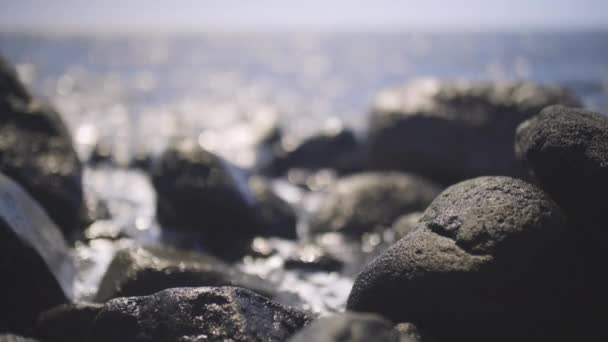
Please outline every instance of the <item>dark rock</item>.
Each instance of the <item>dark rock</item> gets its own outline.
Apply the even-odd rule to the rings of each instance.
[[[45,208],[49,215],[67,235],[84,228],[88,222],[82,187],[82,168],[75,151],[68,131],[59,115],[49,107],[37,101],[25,102],[0,94],[0,171],[19,182]]]
[[[548,105],[555,104],[580,105],[573,94],[561,88],[541,86],[526,82],[468,82],[420,80],[395,89],[390,89],[380,94],[373,109],[369,138],[369,149],[371,166],[376,169],[400,170],[420,174],[445,184],[449,184],[472,177],[487,175],[521,176],[526,174],[513,153],[513,135],[518,124]]]
[[[439,187],[419,176],[397,173],[362,173],[340,179],[331,190],[329,194],[311,220],[311,230],[316,233],[330,231],[338,231],[350,235],[357,236],[373,230],[378,226],[389,227],[397,217],[410,212],[423,210],[440,191]]]
[[[275,193],[267,179],[257,176],[252,176],[249,180],[249,186],[257,202],[255,210],[259,227],[259,236],[273,236],[291,239],[297,238],[296,229],[296,222],[297,220],[295,212],[291,205],[285,201]]]
[[[234,287],[203,287],[201,288],[177,288],[165,290],[150,296],[119,298],[109,301],[94,322],[89,339],[92,342],[123,341],[127,342],[180,341],[283,341],[310,321],[309,316],[301,311],[283,306],[245,289]]]
[[[166,150],[152,171],[152,181],[157,193],[157,216],[161,225],[196,234],[209,251],[226,258],[236,258],[248,245],[257,232],[255,205],[256,201],[248,186],[246,179],[231,165],[217,156],[203,149],[194,141],[186,140],[175,144]]]
[[[494,341],[529,340],[549,340],[548,336],[561,336],[559,330],[569,325],[558,322],[570,313],[567,302],[568,288],[569,251],[566,247],[568,241],[565,218],[558,206],[541,190],[523,181],[506,177],[481,177],[459,183],[447,189],[426,209],[417,229],[407,235],[370,264],[357,277],[347,304],[349,310],[378,313],[392,320],[411,322],[428,331],[440,340]]]
[[[20,186],[0,173],[0,272],[2,279],[0,286],[0,331],[24,332],[30,328],[41,311],[69,301],[75,268],[67,252],[67,246],[60,231],[43,210]]]
[[[97,315],[103,308],[103,304],[83,303],[76,303],[62,305],[43,312],[38,318],[35,331],[35,335],[41,340],[45,342],[83,342],[87,340],[91,325]]]
[[[415,338],[415,335],[411,333],[411,330],[402,333],[394,328],[391,322],[377,315],[373,314],[347,312],[318,319],[292,337],[288,342],[307,342],[311,341],[320,342],[365,342],[369,341],[388,342],[416,342],[421,340]]]
[[[334,169],[340,173],[348,173],[361,170],[363,166],[365,156],[362,150],[361,144],[357,139],[352,131],[345,128],[340,127],[337,129],[327,129],[300,142],[292,146],[284,141],[277,149],[276,157],[266,171],[273,175],[281,175],[292,169],[304,169],[309,170],[330,169]]]
[[[23,101],[28,102],[31,98],[30,94],[19,80],[16,72],[12,66],[0,55],[0,96],[4,98],[5,97],[12,97]]]
[[[37,340],[32,339],[16,335],[8,334],[0,334],[0,342],[37,342]]]
[[[579,229],[595,228],[592,234],[600,234],[602,238],[608,237],[604,222],[608,206],[606,198],[608,191],[608,117],[587,110],[558,106],[552,106],[545,109],[538,115],[524,122],[518,127],[516,137],[516,155],[527,164],[540,184],[556,201],[570,217],[581,223]]]
[[[318,246],[313,244],[306,244],[308,245],[299,246],[294,255],[287,257],[284,263],[285,269],[296,269],[312,271],[324,271],[329,272],[340,271],[343,266],[343,262]]]
[[[150,248],[135,247],[121,250],[117,252],[101,282],[96,300],[100,302],[106,301],[112,298],[149,295],[168,288],[179,287],[224,286],[237,286],[249,289],[268,297],[274,297],[275,292],[272,285],[260,278],[245,274],[212,256],[166,248]]]

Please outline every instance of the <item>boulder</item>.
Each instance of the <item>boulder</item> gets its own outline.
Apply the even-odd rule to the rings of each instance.
[[[301,311],[283,306],[245,289],[234,287],[201,287],[199,288],[175,288],[162,291],[150,296],[117,298],[106,303],[103,310],[97,315],[90,332],[89,341],[94,342],[114,341],[118,342],[193,341],[284,341],[311,320],[309,316]]]
[[[87,341],[88,336],[91,325],[97,315],[103,308],[103,304],[87,303],[76,303],[72,304],[64,304],[46,311],[39,316],[36,324],[35,333],[36,337],[45,342],[83,342]]]
[[[48,106],[36,100],[26,101],[12,97],[5,93],[0,93],[0,171],[17,181],[45,208],[49,215],[66,235],[84,229],[88,221],[86,206],[83,198],[82,179],[82,167],[73,146],[69,132],[58,114]]]
[[[370,172],[351,175],[341,179],[329,190],[329,194],[322,202],[311,220],[311,231],[315,233],[333,231],[341,232],[351,236],[359,236],[364,233],[374,230],[378,227],[388,227],[400,216],[411,212],[423,210],[440,191],[440,187],[425,179],[414,175],[391,172],[387,173],[374,173]]]
[[[363,167],[364,155],[361,144],[356,137],[353,131],[339,125],[339,127],[333,127],[329,129],[325,129],[318,133],[300,141],[295,143],[289,143],[285,141],[280,145],[275,148],[276,152],[276,157],[269,166],[267,166],[265,172],[275,176],[284,174],[291,169],[302,169],[312,171],[323,169],[333,169],[340,173],[346,173],[358,171]]]
[[[101,282],[96,300],[100,302],[104,302],[112,298],[150,295],[168,288],[179,287],[224,286],[237,286],[249,289],[268,297],[272,297],[276,294],[272,285],[260,278],[242,273],[224,262],[212,256],[166,248],[140,247],[133,247],[118,251],[115,256]]]
[[[202,148],[195,141],[183,140],[171,146],[164,152],[152,171],[152,181],[157,193],[157,214],[158,220],[164,228],[172,228],[196,235],[206,248],[213,253],[226,258],[237,258],[257,233],[256,211],[254,210],[256,201],[248,186],[246,177],[233,166],[214,154]]]
[[[0,286],[0,331],[25,332],[31,327],[40,312],[49,308],[69,301],[72,293],[72,285],[75,274],[75,268],[69,255],[67,245],[59,229],[50,219],[42,208],[16,183],[0,173],[0,272],[2,280]]]
[[[422,218],[423,214],[422,212],[414,212],[402,216],[397,219],[392,225],[392,229],[395,233],[397,238],[401,239],[416,229],[421,218]]]
[[[369,152],[370,166],[375,169],[387,170],[397,170],[421,174],[444,184],[449,184],[472,177],[487,175],[521,176],[526,174],[513,153],[513,135],[518,124],[548,105],[555,104],[579,105],[579,100],[570,92],[561,88],[538,85],[526,82],[441,81],[430,79],[415,81],[404,86],[384,91],[378,97],[372,111],[369,133]]]
[[[559,106],[551,106],[544,109],[537,115],[524,122],[518,127],[516,137],[516,154],[530,169],[542,188],[547,191],[573,220],[580,223],[579,229],[592,229],[592,234],[598,234],[602,238],[608,237],[608,233],[604,226],[604,216],[608,209],[608,202],[605,197],[608,192],[608,116],[582,109]]]
[[[436,198],[425,211],[416,229],[408,234],[371,263],[357,276],[347,304],[348,310],[378,313],[394,321],[411,322],[441,340],[493,341],[530,340],[546,340],[562,334],[560,330],[568,326],[562,319],[570,314],[568,300],[570,288],[567,269],[571,268],[566,219],[557,204],[540,189],[524,181],[507,177],[480,177],[450,186]]]
[[[365,342],[369,341],[388,342],[417,342],[421,340],[418,334],[411,328],[398,330],[394,328],[391,322],[378,315],[363,313],[346,312],[331,316],[323,317],[315,321],[300,331],[289,340],[289,342],[307,342],[311,341],[320,342]]]

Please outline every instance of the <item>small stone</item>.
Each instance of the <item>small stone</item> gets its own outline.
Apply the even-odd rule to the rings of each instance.
[[[313,216],[311,222],[311,231],[315,233],[334,231],[341,232],[350,236],[359,236],[366,232],[374,231],[379,227],[389,227],[395,219],[404,214],[425,209],[426,207],[441,190],[438,186],[424,178],[413,175],[397,173],[370,173],[352,175],[341,179],[330,189],[327,197],[320,205],[319,209]]]
[[[338,259],[319,247],[313,244],[307,244],[309,245],[299,246],[295,253],[287,258],[284,263],[285,270],[296,269],[312,271],[320,271],[331,272],[340,271],[343,266],[343,262]]]
[[[0,292],[0,331],[24,332],[31,328],[40,312],[49,308],[69,301],[72,294],[72,286],[75,275],[75,267],[68,253],[68,248],[60,230],[50,219],[41,207],[16,183],[0,173],[0,273],[2,278]]]
[[[441,81],[433,79],[416,80],[402,87],[386,90],[379,95],[372,111],[369,133],[369,155],[372,168],[384,170],[396,170],[416,173],[444,184],[449,184],[469,178],[486,175],[522,176],[526,173],[513,154],[513,136],[517,125],[550,104],[580,105],[573,93],[558,87],[542,86],[528,82]]]
[[[305,313],[295,309],[283,306],[245,289],[234,287],[201,287],[197,288],[175,288],[162,291],[150,296],[118,298],[107,302],[103,310],[97,315],[90,333],[90,342],[105,342],[110,341],[123,342],[206,341],[284,341],[310,321],[310,317]]]
[[[0,55],[0,93],[2,97],[9,96],[26,102],[30,101],[31,97],[28,91],[20,81],[16,72],[7,60]]]
[[[237,286],[249,289],[268,297],[274,297],[276,292],[271,284],[260,278],[242,273],[224,262],[212,256],[176,250],[171,248],[135,247],[121,250],[117,252],[101,282],[96,301],[103,302],[113,298],[150,295],[165,289],[177,287],[226,286]]]
[[[258,231],[256,212],[256,199],[249,188],[245,175],[229,163],[212,153],[205,150],[193,140],[184,140],[173,145],[164,152],[152,171],[152,181],[157,193],[157,217],[162,226],[186,232],[190,235],[189,239],[195,238],[203,243],[205,247],[214,254],[225,258],[236,259],[242,254]]]
[[[288,239],[297,239],[296,228],[296,222],[297,220],[295,212],[291,205],[284,200],[275,193],[268,179],[258,176],[252,176],[249,180],[249,186],[256,200],[256,214],[259,227],[259,236],[271,236],[280,237]]]

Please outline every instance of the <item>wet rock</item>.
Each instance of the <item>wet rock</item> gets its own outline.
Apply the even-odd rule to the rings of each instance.
[[[318,246],[313,244],[306,244],[308,245],[299,246],[293,255],[287,257],[284,263],[285,269],[296,269],[312,271],[324,271],[329,272],[340,271],[343,266],[343,262]]]
[[[1,97],[11,97],[28,102],[31,98],[30,94],[20,81],[16,72],[12,66],[0,55],[0,91]]]
[[[401,333],[393,327],[391,322],[377,315],[372,314],[347,312],[318,319],[292,337],[288,342],[306,342],[310,341],[323,342],[365,342],[369,341],[388,342],[415,342],[420,340],[409,331]]]
[[[117,252],[101,282],[96,301],[104,302],[112,298],[149,295],[168,288],[179,287],[224,286],[237,286],[249,289],[268,297],[274,297],[276,292],[271,284],[258,277],[248,275],[241,272],[212,256],[189,252],[180,251],[168,248],[136,247],[121,250]]]
[[[281,175],[292,169],[318,170],[321,169],[334,169],[340,173],[347,173],[357,171],[362,169],[364,160],[361,143],[357,139],[351,130],[338,125],[337,127],[331,127],[298,143],[290,143],[285,141],[279,146],[276,157],[266,171],[273,175]]]
[[[428,331],[439,340],[549,340],[548,336],[560,336],[559,329],[569,325],[557,323],[570,313],[567,300],[569,292],[568,275],[564,270],[569,269],[566,220],[560,209],[543,191],[523,181],[507,177],[481,177],[453,185],[436,198],[424,213],[417,228],[395,244],[370,264],[357,277],[347,303],[348,310],[378,313],[392,320],[411,322]]]
[[[84,228],[88,222],[82,187],[82,168],[73,146],[69,132],[58,114],[49,107],[37,101],[23,102],[0,93],[0,171],[14,179],[26,189],[46,210],[49,215],[67,236]]]
[[[107,302],[104,308],[94,321],[89,340],[93,342],[120,341],[150,341],[200,341],[204,340],[217,341],[283,341],[309,322],[309,316],[301,311],[283,306],[245,289],[234,287],[203,287],[199,288],[177,288],[165,290],[150,296],[119,298]]]
[[[608,210],[608,203],[605,199],[608,192],[608,117],[586,110],[561,106],[552,106],[545,109],[538,115],[524,122],[518,127],[516,137],[516,152],[519,158],[525,162],[541,185],[575,221],[580,222],[579,229],[598,228],[592,230],[594,234],[599,234],[603,237],[608,237],[604,226],[605,214]]]
[[[370,126],[369,139],[370,164],[374,168],[406,171],[423,175],[445,184],[449,184],[472,177],[487,175],[521,176],[526,174],[513,153],[513,136],[517,125],[550,104],[580,105],[573,94],[562,88],[542,86],[526,82],[468,82],[425,80],[418,80],[399,88],[387,90],[379,95],[373,109]]]
[[[16,335],[8,334],[0,334],[0,342],[37,342],[36,340]]]
[[[97,315],[103,308],[103,304],[85,303],[75,303],[62,305],[43,312],[38,318],[35,331],[36,337],[45,342],[82,342],[87,341],[88,336],[91,325]]]
[[[259,234],[263,236],[273,236],[291,239],[297,238],[296,229],[296,215],[292,206],[276,194],[268,180],[262,177],[256,176],[252,176],[249,180],[249,186],[257,202],[255,210],[259,227]]]
[[[67,247],[60,230],[50,219],[41,207],[17,184],[0,173],[0,272],[2,280],[0,286],[0,331],[24,332],[32,326],[38,314],[46,309],[69,301],[72,291],[71,287],[74,277],[74,266],[68,254]]]
[[[152,181],[157,193],[157,216],[161,225],[197,235],[206,248],[213,253],[226,258],[236,258],[257,233],[255,205],[256,201],[248,186],[246,179],[238,170],[219,157],[203,149],[194,141],[186,140],[175,144],[165,151],[152,172]]]
[[[423,210],[441,190],[438,186],[424,178],[413,175],[397,173],[362,173],[340,179],[331,190],[329,194],[311,220],[311,232],[317,232],[338,231],[348,235],[357,236],[373,230],[379,226],[386,227],[390,226],[396,218],[409,212]]]

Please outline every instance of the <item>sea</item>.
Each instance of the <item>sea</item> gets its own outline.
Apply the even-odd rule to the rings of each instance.
[[[90,299],[105,268],[117,248],[135,243],[158,244],[159,228],[154,219],[155,194],[145,173],[124,167],[137,155],[158,153],[174,138],[189,136],[244,168],[256,163],[248,150],[253,142],[251,126],[280,125],[284,139],[297,141],[336,123],[353,129],[364,136],[370,107],[380,90],[420,78],[479,80],[528,80],[571,88],[590,109],[608,113],[608,32],[490,33],[183,33],[168,34],[9,33],[0,33],[0,53],[15,65],[20,77],[36,95],[52,103],[69,126],[78,152],[84,159],[102,145],[115,162],[109,166],[86,166],[84,188],[107,205],[111,218],[97,221],[87,232],[92,235],[109,230],[121,231],[131,238],[118,242],[99,239],[77,244],[73,252],[82,270],[73,296],[77,299]],[[276,283],[278,288],[298,293],[301,306],[322,314],[342,309],[352,283],[352,276],[333,273],[303,273],[282,270],[281,256],[263,261],[243,261],[238,267]],[[301,206],[305,194],[288,183],[279,181],[276,191],[295,206]],[[274,241],[275,248],[287,254],[296,247],[286,241]]]

